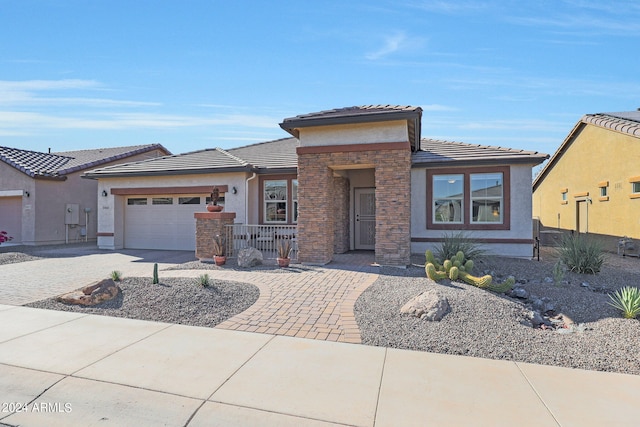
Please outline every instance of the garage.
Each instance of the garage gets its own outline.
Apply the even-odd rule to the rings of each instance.
[[[12,243],[17,243],[22,242],[22,196],[3,197],[0,193],[0,231],[6,231],[8,236],[13,237]],[[11,195],[15,192],[8,191],[3,192]]]
[[[195,238],[195,224],[194,213],[205,211],[206,195],[195,195],[155,194],[153,195],[132,195],[126,197],[124,213],[124,248],[140,249],[191,250],[195,250],[196,243]]]

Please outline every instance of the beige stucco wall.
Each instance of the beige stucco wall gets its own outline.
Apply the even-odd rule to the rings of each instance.
[[[468,237],[476,239],[533,239],[532,229],[531,178],[532,165],[511,165],[510,170],[510,230],[471,230],[464,232]],[[427,230],[427,168],[413,168],[411,176],[412,203],[411,216],[411,238],[439,238],[446,234],[450,235],[456,231],[446,230]],[[482,247],[492,254],[514,257],[532,257],[532,243],[481,243]],[[423,254],[426,249],[433,249],[437,243],[427,242],[412,242],[411,249],[413,254]]]
[[[640,198],[631,198],[632,186],[628,179],[640,176],[640,138],[588,124],[583,128],[569,147],[540,183],[533,194],[533,216],[539,218],[543,226],[576,231],[577,221],[577,201],[586,198],[592,199],[588,206],[588,232],[614,236],[627,236],[640,240]],[[599,184],[608,181],[608,200],[601,199]],[[561,190],[567,188],[567,203],[562,205]]]
[[[323,126],[304,128],[304,131],[300,133],[300,147],[311,146],[342,145],[408,141],[408,132],[406,120],[398,120],[378,123],[349,124],[345,125]]]
[[[113,236],[99,236],[98,241],[98,247],[105,249],[121,249],[124,245],[124,210],[126,196],[114,195],[110,193],[112,188],[146,188],[169,187],[204,186],[227,185],[229,190],[225,195],[225,212],[236,212],[235,223],[245,223],[245,200],[247,180],[252,175],[244,172],[235,172],[233,173],[208,174],[172,175],[153,177],[135,177],[101,178],[97,189],[98,199],[98,232],[103,233],[113,233]],[[258,178],[248,181],[249,193],[257,195]],[[234,186],[237,190],[237,194],[232,194],[231,190]],[[107,192],[107,198],[101,195],[103,190]],[[203,193],[207,197],[210,193]],[[252,206],[256,204],[252,201]]]

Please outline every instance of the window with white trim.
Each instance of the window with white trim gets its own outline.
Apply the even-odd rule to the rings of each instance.
[[[501,223],[503,211],[503,177],[502,173],[480,173],[480,174],[470,174],[471,196],[471,223]]]
[[[448,174],[446,175],[433,175],[432,183],[433,195],[433,223],[463,223],[464,193],[464,175],[460,174]]]
[[[286,223],[288,216],[288,181],[285,179],[280,179],[278,180],[264,180],[264,191],[263,196],[264,204],[263,208],[264,215],[263,219],[265,223]]]
[[[295,179],[291,181],[292,185],[292,217],[293,215],[292,221],[297,224],[298,214],[298,181],[299,180]]]

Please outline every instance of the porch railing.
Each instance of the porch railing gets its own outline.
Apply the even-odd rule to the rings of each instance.
[[[226,226],[227,257],[232,258],[236,258],[239,250],[248,247],[253,247],[261,251],[265,259],[275,259],[278,255],[277,251],[280,244],[288,241],[291,245],[292,250],[289,256],[290,260],[297,260],[297,254],[298,250],[297,241],[297,227],[294,225],[268,225],[232,224]]]

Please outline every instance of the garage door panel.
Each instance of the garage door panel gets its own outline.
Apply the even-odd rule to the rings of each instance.
[[[194,213],[206,210],[204,204],[178,204],[178,197],[173,197],[173,204],[152,204],[150,196],[146,205],[126,205],[125,212],[125,247],[139,249],[195,250],[195,222]],[[205,197],[201,195],[200,200],[204,203]],[[153,198],[164,197],[170,198],[172,196],[157,196]],[[139,198],[143,196],[135,196]]]
[[[0,230],[6,231],[9,236],[13,237],[12,243],[22,242],[22,197],[0,197]]]

